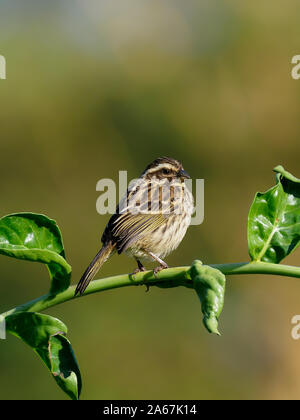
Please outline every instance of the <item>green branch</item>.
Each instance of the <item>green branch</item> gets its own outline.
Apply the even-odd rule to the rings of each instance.
[[[137,274],[133,277],[125,274],[109,277],[92,281],[83,296],[95,293],[122,287],[144,285],[164,287],[169,287],[184,286],[189,288],[193,287],[191,278],[189,274],[190,267],[186,266],[182,267],[176,267],[163,270],[154,276],[152,271],[142,272]],[[259,262],[251,262],[249,263],[214,264],[210,266],[217,269],[225,275],[260,274],[264,274],[286,276],[300,278],[300,268],[292,266],[278,264]],[[14,313],[24,311],[39,312],[67,301],[80,298],[74,296],[75,286],[71,286],[66,290],[56,295],[47,294],[36,299],[16,307],[2,314],[5,317]]]

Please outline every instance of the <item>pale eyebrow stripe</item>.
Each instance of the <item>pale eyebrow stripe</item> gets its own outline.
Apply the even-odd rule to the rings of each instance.
[[[148,173],[151,173],[156,172],[160,170],[166,168],[171,170],[176,168],[170,164],[168,164],[164,163],[166,164],[161,164],[155,167],[148,170]]]

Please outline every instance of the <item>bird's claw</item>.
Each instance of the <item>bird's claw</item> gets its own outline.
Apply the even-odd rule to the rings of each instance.
[[[159,266],[155,268],[154,267],[153,273],[155,278],[157,278],[157,273],[165,269],[169,268],[166,264],[166,266],[159,265],[161,266]]]
[[[134,281],[135,279],[135,275],[139,273],[139,272],[143,272],[147,270],[143,267],[140,268],[136,268],[133,272],[129,274],[129,278],[130,276]]]

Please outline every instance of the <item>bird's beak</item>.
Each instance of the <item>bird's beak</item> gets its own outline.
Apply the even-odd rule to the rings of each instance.
[[[191,178],[189,174],[183,169],[182,169],[178,171],[178,176],[179,178],[183,178],[190,179]]]

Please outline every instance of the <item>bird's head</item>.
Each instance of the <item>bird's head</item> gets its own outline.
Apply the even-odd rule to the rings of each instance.
[[[142,174],[142,177],[146,179],[156,178],[157,179],[167,179],[171,181],[176,178],[183,180],[189,178],[190,178],[189,174],[185,171],[183,167],[181,162],[172,158],[168,157],[161,157],[156,159],[148,165]]]

